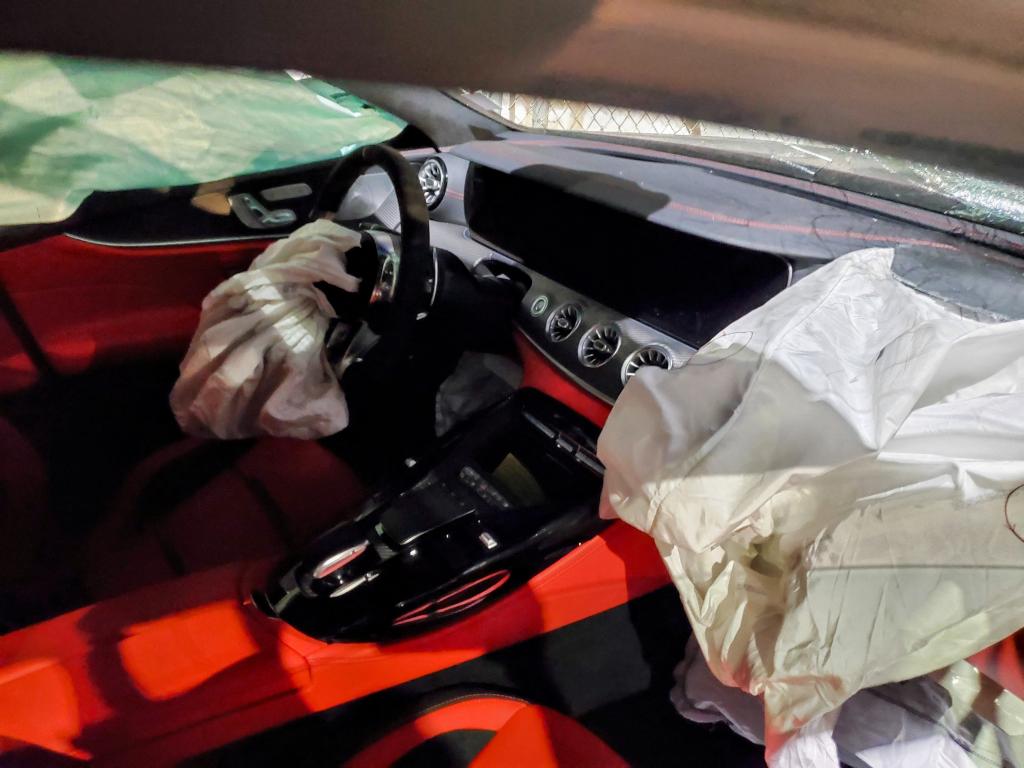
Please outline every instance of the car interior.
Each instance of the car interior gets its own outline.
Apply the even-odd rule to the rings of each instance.
[[[233,591],[246,603],[244,622],[289,629],[288,651],[262,644],[236,658],[249,672],[217,662],[190,688],[158,683],[158,642],[134,668],[126,645],[111,657],[82,650],[112,701],[137,702],[137,744],[118,752],[130,726],[82,728],[63,753],[68,761],[102,754],[128,764],[192,760],[195,764],[504,765],[656,765],[684,753],[696,764],[763,765],[763,750],[722,727],[702,728],[678,718],[669,699],[673,668],[690,630],[653,544],[624,525],[598,516],[603,470],[595,448],[601,426],[625,385],[643,368],[677,369],[722,329],[842,253],[877,246],[912,252],[989,253],[989,246],[920,209],[714,160],[610,141],[512,130],[438,147],[428,127],[410,127],[390,142],[357,149],[343,159],[234,179],[215,190],[196,187],[94,193],[72,218],[47,232],[22,233],[0,256],[0,634],[67,621],[90,639],[132,638],[125,626],[153,626],[172,611],[201,625]],[[276,437],[223,441],[182,435],[167,401],[208,292],[301,224],[327,216],[360,233],[348,268],[362,280],[357,295],[323,290],[350,332],[329,334],[323,343],[345,390],[351,421],[343,432],[315,441]],[[314,648],[347,646],[378,665],[330,701],[270,694],[300,672],[286,659]],[[556,602],[584,558],[595,585]],[[200,725],[227,699],[239,704],[217,735]],[[514,381],[476,364],[499,359]],[[24,753],[43,764],[61,750]],[[123,669],[149,670],[128,682]],[[260,671],[267,655],[278,677]],[[504,633],[501,644],[476,638]]]

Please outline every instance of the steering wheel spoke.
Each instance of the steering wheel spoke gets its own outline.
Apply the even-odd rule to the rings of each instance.
[[[408,359],[417,323],[429,310],[436,277],[434,258],[429,241],[429,215],[415,169],[398,151],[383,145],[371,145],[357,150],[339,161],[326,181],[312,215],[314,219],[336,212],[356,180],[372,168],[379,167],[387,174],[395,188],[401,224],[399,233],[370,228],[364,232],[360,248],[349,253],[351,273],[359,275],[366,285],[360,292],[363,324],[348,347],[353,348],[360,339],[367,344],[361,353],[351,355],[347,351],[336,369],[342,376],[356,358],[363,358],[373,349],[375,363],[385,367],[396,367]]]

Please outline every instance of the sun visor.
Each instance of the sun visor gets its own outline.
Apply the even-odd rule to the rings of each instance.
[[[602,507],[656,538],[711,670],[721,682],[763,696],[770,758],[800,729],[814,728],[859,690],[932,673],[991,645],[1024,626],[1024,537],[1024,321],[1001,322],[953,303],[950,289],[939,299],[905,283],[928,288],[923,260],[909,265],[888,248],[849,253],[813,273],[722,331],[677,372],[643,368],[628,384],[611,413],[598,448],[607,470]],[[979,288],[972,296],[988,310],[995,308],[997,291]]]

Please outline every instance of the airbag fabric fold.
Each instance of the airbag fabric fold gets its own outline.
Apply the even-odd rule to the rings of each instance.
[[[613,512],[655,538],[682,596],[694,633],[716,678],[764,698],[769,756],[792,733],[838,707],[860,689],[924,675],[976,652],[1024,626],[1024,490],[1024,322],[990,323],[917,292],[893,278],[891,249],[870,249],[846,255],[825,266],[722,331],[677,372],[642,369],[619,398],[600,439],[599,454],[607,467],[603,511]]]
[[[986,680],[969,663],[962,661],[931,675],[860,691],[836,710],[834,728],[804,729],[775,756],[775,764],[816,767],[836,763],[837,759],[850,768],[979,768],[983,767],[1020,768],[1024,763],[1024,701]],[[682,663],[677,668],[672,700],[680,714],[691,721],[703,723],[723,722],[752,742],[764,744],[764,713],[761,699],[724,685],[712,675],[692,636]],[[816,721],[820,726],[832,717],[827,716]]]
[[[110,61],[4,51],[0,56],[0,226],[62,221],[72,215],[93,191],[146,190],[198,185],[338,158],[363,145],[385,141],[397,135],[406,124],[341,89],[297,72],[215,69],[140,62]],[[212,184],[209,192],[220,192],[230,184]]]
[[[181,427],[188,433],[225,439],[268,435],[312,439],[339,431],[349,424],[345,397],[325,354],[324,341],[334,310],[315,283],[324,282],[353,293],[360,282],[346,271],[345,252],[359,244],[359,234],[329,221],[321,220],[303,226],[288,238],[275,243],[253,261],[249,269],[226,280],[203,300],[201,320],[180,369],[180,376],[171,394],[171,407]]]

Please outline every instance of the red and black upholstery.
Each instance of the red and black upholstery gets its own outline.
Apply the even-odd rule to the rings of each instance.
[[[400,725],[364,749],[345,764],[347,768],[383,768],[400,764],[407,768],[423,764],[467,764],[472,768],[503,768],[507,766],[529,766],[533,768],[586,767],[625,768],[628,764],[599,738],[575,721],[549,708],[513,698],[498,696],[472,696],[460,698],[431,709]],[[447,742],[442,750],[436,749],[440,740]]]
[[[269,243],[258,240],[164,247],[115,247],[59,236],[0,251],[0,396],[20,417],[18,429],[0,422],[0,540],[11,545],[0,549],[0,585],[30,580],[38,586],[44,576],[55,583],[50,591],[59,596],[84,582],[85,590],[69,600],[101,599],[136,587],[233,561],[276,555],[325,528],[363,495],[363,488],[349,467],[319,444],[279,439],[231,442],[183,439],[138,461],[170,436],[166,393],[174,379],[166,363],[180,359],[196,326],[203,297],[223,279],[241,270]],[[139,371],[152,367],[152,379],[138,380]],[[95,527],[85,547],[79,538]],[[108,393],[123,390],[117,402]],[[58,599],[53,607],[69,607]]]
[[[300,545],[334,523],[364,496],[364,488],[349,466],[317,442],[280,438],[227,442],[187,438],[153,454],[138,465],[127,478],[110,512],[93,536],[89,546],[86,577],[93,595],[102,597],[234,561],[272,557]]]

